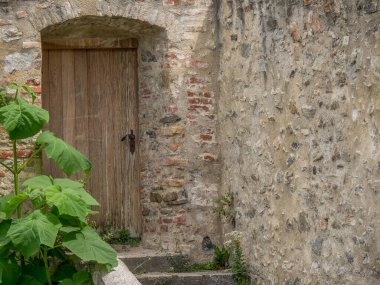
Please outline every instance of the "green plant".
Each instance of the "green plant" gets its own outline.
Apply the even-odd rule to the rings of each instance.
[[[213,263],[219,268],[228,268],[229,266],[230,251],[228,249],[223,246],[220,249],[218,246],[214,245],[214,254]]]
[[[236,231],[235,231],[225,235],[228,239],[224,245],[231,250],[232,260],[230,269],[233,274],[235,280],[238,285],[244,285],[248,284],[249,280],[248,268],[246,263],[244,257],[241,246],[241,233]]]
[[[206,262],[204,263],[194,263],[189,266],[186,270],[185,272],[189,272],[206,271],[219,270],[220,268],[218,265],[213,262]]]
[[[119,244],[128,245],[133,247],[138,245],[141,241],[141,237],[132,237],[129,230],[125,228],[114,231],[110,229],[105,228],[101,231],[100,235],[102,239],[108,243],[113,244]]]
[[[76,265],[81,261],[98,264],[109,270],[117,265],[116,252],[98,236],[95,230],[91,228],[87,222],[88,216],[94,214],[90,207],[98,205],[97,201],[86,191],[84,183],[66,178],[56,179],[43,175],[30,178],[20,185],[20,175],[30,162],[44,151],[47,157],[55,162],[62,171],[68,176],[82,171],[88,178],[91,168],[91,163],[78,151],[48,131],[39,134],[35,142],[35,149],[29,158],[24,161],[20,162],[17,155],[19,141],[33,137],[38,134],[49,119],[48,112],[33,104],[36,96],[28,86],[22,85],[10,84],[7,90],[15,90],[11,100],[0,108],[0,123],[7,131],[12,146],[13,158],[12,163],[0,162],[1,165],[13,175],[13,193],[0,197],[0,283],[10,285],[33,284],[33,285],[56,284],[66,285],[79,284],[86,285],[91,284],[91,273],[77,270]],[[31,95],[31,103],[24,99],[20,94],[21,88]]]
[[[218,270],[228,268],[228,262],[230,255],[229,250],[224,247],[224,246],[220,248],[214,245],[214,256],[213,261],[209,262],[199,263],[191,263],[189,258],[185,255],[181,254],[175,256],[169,255],[166,256],[168,261],[172,268],[173,272],[190,272],[203,271]]]
[[[141,242],[141,238],[139,237],[133,237],[130,235],[130,231],[127,229],[121,229],[118,231],[118,235],[117,242],[122,244],[126,244],[132,246],[136,246]]]
[[[230,222],[234,227],[235,225],[235,220],[236,212],[234,208],[234,196],[233,192],[229,192],[224,195],[218,198],[215,202],[214,212],[220,215],[225,217],[229,223]]]
[[[1,86],[0,87],[0,107],[2,107],[6,105],[11,101],[11,97],[7,94],[6,88],[5,88]]]

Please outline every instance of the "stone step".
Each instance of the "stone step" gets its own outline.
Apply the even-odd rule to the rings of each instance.
[[[142,250],[138,251],[134,250],[124,252],[123,254],[119,252],[118,256],[124,263],[129,269],[129,270],[135,274],[139,274],[151,272],[170,272],[172,269],[172,263],[169,262],[169,258],[175,262],[184,257],[179,254],[171,253],[167,253],[155,252],[147,250]]]
[[[206,285],[235,285],[232,274],[228,272],[224,271],[207,271],[203,272],[176,273],[168,273],[162,272],[152,273],[154,272],[137,275],[136,277],[142,285]]]

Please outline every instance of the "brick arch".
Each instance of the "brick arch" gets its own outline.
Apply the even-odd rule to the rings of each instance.
[[[101,3],[91,4],[94,0],[78,1],[74,2],[74,1],[65,0],[58,3],[50,3],[33,6],[29,12],[30,15],[29,20],[35,30],[39,32],[50,26],[56,25],[83,16],[99,16],[116,17],[140,21],[145,23],[168,31],[173,29],[177,26],[175,16],[166,10],[161,5],[142,2],[131,2],[125,3],[125,0],[114,0],[107,4]]]

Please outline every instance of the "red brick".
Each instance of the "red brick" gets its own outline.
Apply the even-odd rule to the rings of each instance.
[[[216,160],[216,156],[212,154],[208,153],[204,153],[202,156],[202,159],[209,162],[212,162]]]
[[[180,0],[164,0],[163,3],[163,5],[168,6],[176,6],[180,5]]]
[[[204,83],[205,81],[202,77],[196,76],[190,76],[192,77],[188,78],[187,83],[194,84]]]
[[[174,53],[167,53],[164,55],[166,59],[177,59],[177,55]]]
[[[213,136],[209,134],[201,134],[200,136],[201,140],[207,141],[211,141],[213,138]]]
[[[31,79],[27,80],[25,84],[29,86],[38,86],[40,85],[40,81],[37,79]]]
[[[42,93],[42,90],[41,86],[29,86],[35,93],[40,94]],[[21,92],[25,94],[28,93],[23,89],[21,89]]]
[[[170,62],[161,63],[160,66],[162,68],[169,68],[178,67],[178,63],[173,61],[168,61]]]
[[[162,165],[167,166],[176,166],[185,165],[187,162],[187,160],[181,158],[175,157],[170,157],[165,159],[164,159],[162,163]]]
[[[203,97],[209,98],[213,96],[212,95],[210,92],[200,92],[199,95]]]
[[[164,217],[166,218],[162,218],[162,222],[166,224],[172,223],[173,222],[172,218]]]
[[[148,226],[150,225],[146,226],[143,227],[143,231],[146,233],[148,232],[152,233],[156,232],[156,227],[152,226]]]
[[[195,5],[195,1],[197,0],[182,0],[181,4],[184,6],[191,6]]]
[[[30,150],[26,149],[24,150],[18,150],[17,152],[17,156],[20,158],[26,158],[30,157],[30,156],[33,152],[33,150]]]
[[[160,231],[163,232],[168,232],[168,225],[160,225]]]
[[[186,183],[187,182],[183,179],[172,179],[168,178],[170,179],[162,179],[160,182],[161,185],[163,186],[180,187],[184,186]]]
[[[196,110],[202,111],[202,110],[207,112],[209,111],[209,107],[201,105],[190,105],[188,108],[189,111],[198,111]]]
[[[179,223],[185,223],[186,221],[186,217],[180,216],[178,216],[174,218],[174,222]]]
[[[2,159],[11,158],[13,155],[14,154],[10,151],[4,151],[0,152],[0,159]]]

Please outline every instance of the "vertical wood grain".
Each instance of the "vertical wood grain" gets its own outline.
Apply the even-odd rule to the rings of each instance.
[[[72,144],[88,157],[94,166],[88,185],[88,189],[101,205],[100,212],[95,219],[99,226],[110,225],[115,228],[129,228],[133,235],[140,235],[142,220],[139,184],[139,139],[137,83],[137,49],[90,49],[74,50],[66,49],[64,50],[51,50],[43,52],[43,85],[44,91],[43,106],[50,111],[51,118],[49,128],[58,136]],[[136,137],[136,147],[134,155],[130,151],[128,139],[122,142],[121,139],[125,134],[129,134],[132,129]],[[48,163],[44,167],[44,172],[56,176],[61,172]]]
[[[100,214],[97,218],[99,224],[103,225],[111,219],[108,204],[108,195],[106,169],[107,162],[106,157],[105,144],[107,135],[105,120],[104,122],[105,107],[104,103],[106,103],[105,97],[108,95],[104,93],[103,83],[104,75],[104,70],[106,63],[103,56],[99,50],[87,50],[87,85],[88,91],[87,95],[88,113],[88,121],[87,119],[89,152],[89,158],[93,164],[93,168],[89,184],[89,189],[92,195],[98,200],[101,205]]]
[[[89,120],[87,98],[87,93],[87,54],[86,50],[75,50],[74,59],[74,71],[75,105],[75,145],[82,153],[88,157],[89,153],[88,130],[88,126],[87,121]]]
[[[75,126],[76,122],[75,117],[75,107],[76,109],[75,100],[75,81],[76,83],[74,64],[74,50],[61,50],[62,60],[62,103],[63,113],[62,128],[63,140],[71,145],[75,145]]]
[[[49,51],[49,94],[46,95],[49,96],[49,110],[51,117],[50,116],[49,130],[53,132],[57,136],[62,139],[63,135],[63,105],[62,82],[62,58],[61,51]],[[63,177],[63,173],[54,162],[50,162],[50,173],[56,177]]]

